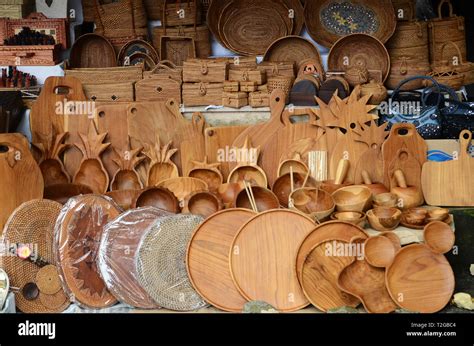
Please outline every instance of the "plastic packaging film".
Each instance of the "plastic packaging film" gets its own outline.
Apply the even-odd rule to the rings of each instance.
[[[185,261],[187,245],[196,227],[203,221],[202,217],[186,214],[181,214],[158,219],[150,228],[141,241],[136,257],[136,268],[140,284],[160,307],[176,311],[190,311],[200,309],[208,305],[193,288],[188,276]]]
[[[97,195],[85,195],[70,199],[62,209],[55,226],[55,234],[54,253],[59,264],[61,281],[63,286],[71,301],[83,307],[98,309],[108,307],[116,303],[115,297],[107,290],[107,286],[100,276],[96,261],[102,233],[106,224],[117,217],[121,212],[120,208],[108,197]]]
[[[135,255],[141,240],[153,224],[161,217],[173,215],[163,210],[152,207],[145,207],[128,211],[106,225],[102,237],[97,260],[101,276],[105,282],[109,291],[122,303],[138,308],[145,309],[155,309],[159,307],[142,287],[138,281],[138,276],[135,265]]]

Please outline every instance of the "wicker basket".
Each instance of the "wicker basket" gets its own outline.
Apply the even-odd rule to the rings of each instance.
[[[223,83],[184,83],[182,93],[183,101],[184,105],[189,106],[198,106],[221,105],[222,103],[223,87]]]
[[[248,94],[245,92],[224,92],[223,94],[222,101],[222,105],[225,107],[236,108],[240,108],[248,105]]]
[[[442,70],[448,68],[460,74],[464,74],[464,84],[466,85],[474,83],[474,63],[470,62],[466,62],[463,60],[461,52],[457,44],[453,42],[447,42],[442,46],[443,60],[437,65],[433,65],[433,69],[437,71],[440,67]],[[451,56],[446,56],[444,53],[447,47],[452,47],[458,54]]]
[[[225,81],[223,86],[224,92],[236,92],[240,91],[240,85],[238,81]]]
[[[200,5],[199,0],[175,0],[175,2],[169,0],[165,0],[164,3],[162,18],[164,26],[176,26],[197,25],[201,24],[201,16]]]
[[[151,71],[144,72],[144,78],[156,78],[161,79],[166,78],[170,78],[177,81],[181,83],[182,81],[182,68],[177,66],[170,61],[163,60]]]
[[[448,67],[446,68],[438,67],[428,75],[432,77],[440,84],[448,86],[455,90],[461,89],[464,84],[464,75],[453,70]],[[425,85],[426,87],[426,82]]]
[[[270,105],[270,95],[268,92],[264,91],[256,91],[258,92],[253,92],[249,93],[249,105],[253,108],[269,107]]]
[[[264,71],[253,69],[243,68],[233,65],[235,66],[229,69],[229,80],[232,80],[242,82],[256,82],[258,86],[266,83],[266,75]]]
[[[153,28],[153,43],[156,49],[160,50],[160,46],[161,38],[165,36],[178,37],[185,37],[193,39],[195,43],[196,49],[196,57],[201,58],[208,58],[211,54],[211,45],[209,29],[206,25],[199,25],[201,26],[179,27],[170,27],[162,26]]]
[[[288,97],[290,92],[293,86],[294,81],[294,77],[279,76],[275,76],[268,79],[268,91],[270,94],[275,90],[283,90],[288,99]]]
[[[123,82],[124,83],[135,82],[143,78],[143,70],[141,66],[128,66],[124,67],[104,68],[91,68],[69,69],[65,70],[65,76],[72,76],[77,78],[84,84],[110,84]]]
[[[443,52],[442,50],[444,43],[452,41],[456,43],[461,51],[463,60],[467,61],[466,42],[466,34],[464,17],[453,15],[453,7],[450,0],[443,0],[439,3],[438,10],[438,18],[433,19],[428,23],[429,31],[430,54],[431,64],[437,65],[442,59]],[[442,17],[442,11],[443,7],[446,3],[449,8],[449,17]]]
[[[100,102],[132,102],[135,100],[134,93],[134,83],[114,83],[112,84],[83,84],[84,93],[86,94],[87,98],[93,101]]]
[[[411,21],[416,19],[416,0],[392,0],[392,2],[395,12],[396,17],[398,21]]]
[[[158,101],[165,102],[170,99],[174,99],[180,103],[182,103],[181,92],[181,82],[176,80],[169,76],[162,75],[161,79],[157,77],[152,78],[148,78],[143,80],[136,83],[135,87],[136,97],[136,101]]]
[[[404,80],[411,77],[421,75],[426,75],[432,71],[428,63],[411,57],[404,57],[396,60],[392,60],[391,65],[390,73],[388,78],[385,83],[386,87],[389,89],[396,89],[399,84]],[[403,85],[402,90],[414,90],[418,89],[423,88],[423,80],[414,80],[414,81],[407,83]]]
[[[151,20],[161,20],[163,12],[164,4],[164,0],[143,0],[148,19]]]
[[[187,83],[197,83],[201,82],[214,83],[223,83],[227,78],[227,63],[225,60],[215,59],[190,59],[184,62],[183,69],[183,81]]]
[[[186,37],[172,37],[164,36],[161,37],[160,50],[160,57],[164,60],[168,60],[172,61],[175,65],[179,66],[183,66],[185,61],[192,58],[196,58],[196,50],[195,43],[194,39]]]
[[[295,75],[295,64],[292,62],[271,62],[265,61],[257,65],[257,69],[265,72],[267,79],[275,76],[279,76],[294,77]]]
[[[429,62],[429,49],[428,26],[427,22],[421,21],[413,21],[409,22],[399,22],[395,33],[387,43],[386,46],[389,52],[391,59],[394,59],[408,56]]]

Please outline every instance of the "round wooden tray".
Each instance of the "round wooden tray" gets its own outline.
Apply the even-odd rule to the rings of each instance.
[[[143,237],[135,257],[136,269],[139,281],[144,290],[149,294],[158,305],[164,308],[176,311],[187,311],[196,310],[207,305],[191,285],[186,268],[186,248],[193,232],[203,220],[201,217],[188,214],[181,214],[162,218],[156,221],[150,228],[147,234]]]
[[[103,229],[107,223],[119,216],[121,210],[110,198],[99,195],[85,195],[70,199],[63,209],[56,223],[55,229],[56,239],[55,243],[57,259],[59,264],[61,277],[69,297],[73,297],[75,303],[93,309],[104,308],[115,304],[116,300],[108,290],[104,282],[100,276],[96,261]]]
[[[339,39],[332,47],[329,53],[328,60],[328,69],[332,71],[344,71],[351,66],[356,66],[359,64],[363,64],[370,71],[381,71],[383,80],[375,80],[378,82],[385,82],[390,72],[390,57],[388,52],[383,43],[376,38],[365,34],[352,34]]]
[[[278,38],[286,36],[292,33],[293,29],[293,19],[289,18],[288,13],[288,9],[285,4],[281,1],[261,0],[257,2],[252,0],[233,0],[221,11],[218,23],[218,29],[221,39],[227,48],[237,53],[244,55],[263,55],[267,47]]]
[[[413,229],[423,230],[425,227],[429,222],[428,222],[424,225],[419,226],[415,225],[409,224],[403,221],[401,221],[400,224],[401,225],[408,228]],[[454,223],[454,218],[452,214],[450,214],[448,219],[441,222],[444,222],[449,225],[452,225],[453,221]]]
[[[113,45],[104,37],[100,35],[91,33],[80,36],[74,43],[71,49],[70,55],[69,66],[71,68],[98,68],[117,67],[117,60],[115,51]]]
[[[48,264],[43,271],[37,264],[16,256],[2,256],[2,265],[9,277],[11,287],[18,287],[19,291],[15,293],[15,302],[18,309],[25,313],[58,313],[63,311],[69,306],[69,299],[64,299],[57,304],[45,304],[50,301],[56,301],[53,296],[66,295],[59,281],[59,275],[54,259],[53,251],[54,231],[54,224],[61,211],[62,205],[56,202],[48,200],[33,200],[22,204],[12,213],[4,228],[4,241],[10,245],[25,244],[31,245],[32,254],[37,256]],[[32,300],[26,299],[23,293],[23,288],[30,284],[36,285],[39,294]]]
[[[356,33],[364,33],[369,34],[377,38],[385,44],[395,31],[397,22],[391,0],[351,0],[347,1],[325,0],[308,1],[305,6],[305,21],[308,32],[313,39],[318,43],[329,48],[339,39],[344,36]]]
[[[295,271],[295,263],[297,252],[302,240],[315,228],[314,222],[309,218],[299,213],[281,209],[276,209],[259,214],[242,226],[233,242],[230,253],[230,265],[233,279],[240,293],[249,301],[260,300],[267,302],[278,310],[286,312],[298,310],[307,306],[308,302],[303,293]]]
[[[296,67],[298,68],[301,62],[308,59],[311,59],[319,63],[320,66],[324,66],[323,65],[320,53],[317,47],[310,41],[302,37],[292,35],[280,38],[273,42],[267,49],[264,56],[264,61],[278,62],[287,61],[294,62]]]
[[[137,308],[148,309],[158,308],[158,306],[140,285],[138,281],[138,276],[135,265],[135,255],[141,240],[151,226],[158,218],[171,215],[171,213],[152,207],[145,207],[131,210],[121,215],[106,226],[102,235],[99,251],[98,260],[98,266],[102,277],[110,292],[121,302]]]
[[[228,209],[215,214],[202,223],[196,230],[193,235],[189,244],[187,252],[187,268],[190,279],[197,292],[208,302],[214,306],[222,310],[232,312],[241,312],[245,303],[247,302],[237,289],[232,279],[229,264],[229,255],[234,238],[242,225],[257,214],[247,209]]]
[[[397,254],[393,262],[386,270],[386,285],[390,295],[395,302],[401,307],[409,311],[425,313],[433,313],[441,310],[450,302],[455,286],[455,278],[451,267],[444,255],[434,253],[425,244],[414,244],[402,248]]]

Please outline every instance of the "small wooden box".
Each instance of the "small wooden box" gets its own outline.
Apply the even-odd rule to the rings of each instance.
[[[57,65],[60,61],[60,45],[24,46],[0,46],[0,66],[52,66]]]
[[[188,59],[183,66],[183,81],[187,83],[224,83],[227,79],[227,62],[222,59]]]
[[[254,108],[269,107],[270,105],[270,94],[266,92],[256,91],[258,92],[251,92],[249,95],[249,105]]]
[[[249,81],[257,83],[257,85],[263,85],[266,81],[266,77],[264,72],[255,69],[251,69],[234,66],[229,71],[229,80],[235,80],[241,82],[245,82]]]
[[[182,93],[183,102],[185,106],[201,106],[218,105],[222,105],[223,87],[223,83],[184,83]]]
[[[240,108],[248,105],[248,94],[244,92],[233,92],[235,93],[224,92],[222,98],[222,102],[223,106],[227,107],[236,108]]]
[[[225,81],[224,84],[224,92],[236,92],[240,91],[239,81]]]
[[[253,81],[248,81],[244,82],[240,82],[240,87],[241,91],[246,92],[253,92],[258,90],[258,86],[257,82]]]

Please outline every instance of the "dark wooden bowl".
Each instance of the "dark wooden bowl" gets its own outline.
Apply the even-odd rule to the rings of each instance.
[[[161,187],[153,187],[145,190],[140,193],[135,201],[134,206],[136,208],[148,206],[152,206],[172,213],[180,213],[181,209],[178,199],[175,196],[171,191],[165,188]]]
[[[185,211],[186,211],[194,215],[198,215],[202,216],[206,218],[219,211],[223,209],[223,204],[220,198],[216,195],[208,191],[196,191],[186,198],[186,204]]]
[[[258,186],[252,186],[252,190],[255,200],[257,206],[258,212],[261,212],[273,209],[279,209],[280,205],[279,201],[276,195],[269,189]],[[245,189],[239,192],[234,202],[234,207],[239,208],[252,209],[250,202],[248,198],[246,190]]]
[[[92,190],[87,186],[78,184],[67,183],[69,184],[60,184],[52,185],[45,187],[44,192],[44,199],[52,200],[62,204],[66,204],[69,199],[76,196],[82,195],[93,194]]]
[[[291,177],[290,172],[279,177],[275,182],[273,186],[272,190],[279,200],[281,206],[288,208],[288,203],[291,192]],[[298,173],[293,173],[294,190],[298,189],[302,187],[305,179],[305,175]],[[317,187],[317,183],[315,179],[311,177],[309,177],[305,187]]]

